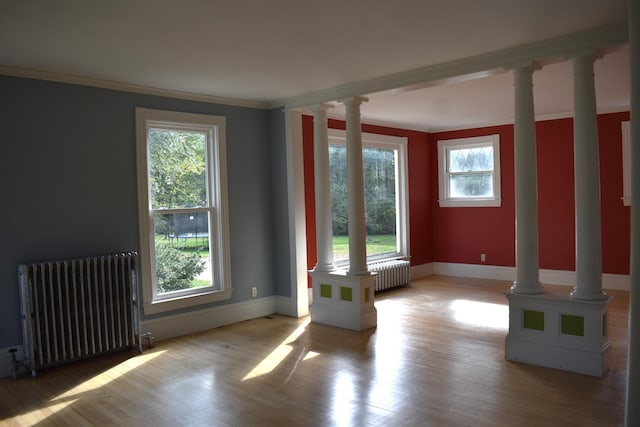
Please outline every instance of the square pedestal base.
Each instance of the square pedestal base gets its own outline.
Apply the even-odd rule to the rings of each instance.
[[[609,370],[611,363],[611,348],[607,328],[607,310],[610,298],[600,301],[582,301],[547,293],[539,295],[521,295],[510,292],[506,294],[509,301],[509,332],[505,342],[505,356],[507,360],[526,363],[588,375],[600,377]]]
[[[366,330],[377,326],[377,311],[374,306],[375,274],[371,274],[360,276],[348,276],[345,271],[323,272],[312,271],[313,303],[310,310],[311,314],[311,322],[324,324],[359,331]]]

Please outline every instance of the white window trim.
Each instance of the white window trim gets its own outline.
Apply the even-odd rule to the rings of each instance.
[[[622,143],[623,165],[623,195],[622,199],[625,206],[631,206],[631,152],[630,121],[624,121],[621,123],[622,131]]]
[[[204,304],[229,299],[232,293],[231,278],[227,182],[225,117],[136,108],[136,142],[139,220],[141,273],[141,284],[144,314],[160,313]],[[152,265],[153,249],[153,231],[148,181],[148,157],[147,136],[149,125],[159,125],[165,127],[182,128],[186,126],[203,130],[209,133],[212,150],[207,149],[210,169],[209,184],[215,184],[211,189],[215,214],[214,223],[216,240],[212,239],[212,256],[217,258],[211,262],[218,264],[219,289],[203,288],[199,293],[181,293],[172,297],[159,298],[156,294]],[[216,178],[212,180],[211,174],[216,174]]]
[[[363,148],[368,147],[384,148],[398,150],[398,158],[396,166],[398,179],[396,183],[396,192],[397,196],[396,213],[397,244],[399,252],[388,254],[367,257],[367,262],[373,262],[388,259],[410,258],[409,250],[410,246],[409,239],[409,191],[408,168],[408,138],[378,134],[366,133],[362,133],[362,140]],[[346,131],[338,129],[328,129],[328,134],[329,144],[339,144],[346,145]],[[339,267],[343,267],[348,266],[349,260],[341,260],[334,263]]]
[[[445,140],[439,140],[437,143],[438,159],[439,203],[440,207],[499,207],[501,203],[500,155],[499,134],[465,138]],[[454,147],[458,148],[484,146],[492,143],[493,147],[494,166],[493,179],[494,197],[488,198],[456,198],[448,197],[449,191],[449,182],[447,168],[447,153],[449,148]]]

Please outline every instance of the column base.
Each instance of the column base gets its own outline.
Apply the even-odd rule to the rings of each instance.
[[[610,297],[602,290],[591,292],[587,292],[581,291],[576,288],[570,293],[571,299],[578,301],[601,301],[606,300]]]
[[[598,301],[578,301],[566,296],[552,294],[547,292],[541,295],[525,295],[508,292],[506,295],[509,301],[509,332],[505,340],[505,356],[507,360],[563,370],[592,376],[601,377],[608,371],[611,365],[611,346],[608,336],[608,326],[607,311],[610,298]]]
[[[377,311],[374,305],[375,274],[370,274],[359,276],[348,275],[345,271],[323,272],[311,271],[313,290],[313,303],[310,308],[311,322],[334,326],[352,330],[363,331],[377,326]]]
[[[527,285],[525,286],[517,281],[514,281],[512,287],[511,285],[510,291],[515,294],[528,295],[538,295],[544,293],[544,289],[540,283],[538,282],[532,286],[533,285]]]

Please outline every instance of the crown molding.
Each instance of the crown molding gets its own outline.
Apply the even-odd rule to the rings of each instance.
[[[269,104],[273,108],[281,106],[288,108],[298,108],[352,97],[393,91],[418,89],[453,81],[469,80],[501,72],[523,63],[537,63],[544,65],[562,61],[578,52],[589,50],[606,50],[626,44],[628,40],[628,22],[621,22],[605,26],[578,32],[554,38],[503,49],[448,62],[419,68],[313,92],[293,97],[273,101]]]
[[[164,89],[141,85],[132,84],[69,74],[51,72],[26,68],[0,65],[0,75],[6,75],[16,77],[51,81],[63,83],[95,87],[106,89],[173,98],[209,103],[241,107],[261,109],[272,109],[271,104],[267,102],[256,101],[231,98],[187,92]]]

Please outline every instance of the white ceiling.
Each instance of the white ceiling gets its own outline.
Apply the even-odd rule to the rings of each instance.
[[[233,98],[268,107],[316,93],[328,93],[335,88],[355,88],[360,83],[469,58],[626,21],[626,0],[320,0],[122,0],[100,1],[72,0],[0,0],[0,72],[20,75],[65,76],[66,80],[113,82],[198,95]],[[362,106],[363,121],[401,126],[421,130],[439,130],[509,122],[513,115],[513,95],[511,74],[504,72],[485,77],[411,90],[367,94],[371,100]],[[571,115],[572,108],[572,74],[570,64],[562,61],[547,65],[534,74],[536,112],[541,118]],[[617,111],[629,109],[629,78],[628,51],[621,45],[596,63],[596,86],[599,111]],[[338,104],[333,114],[343,112]]]

